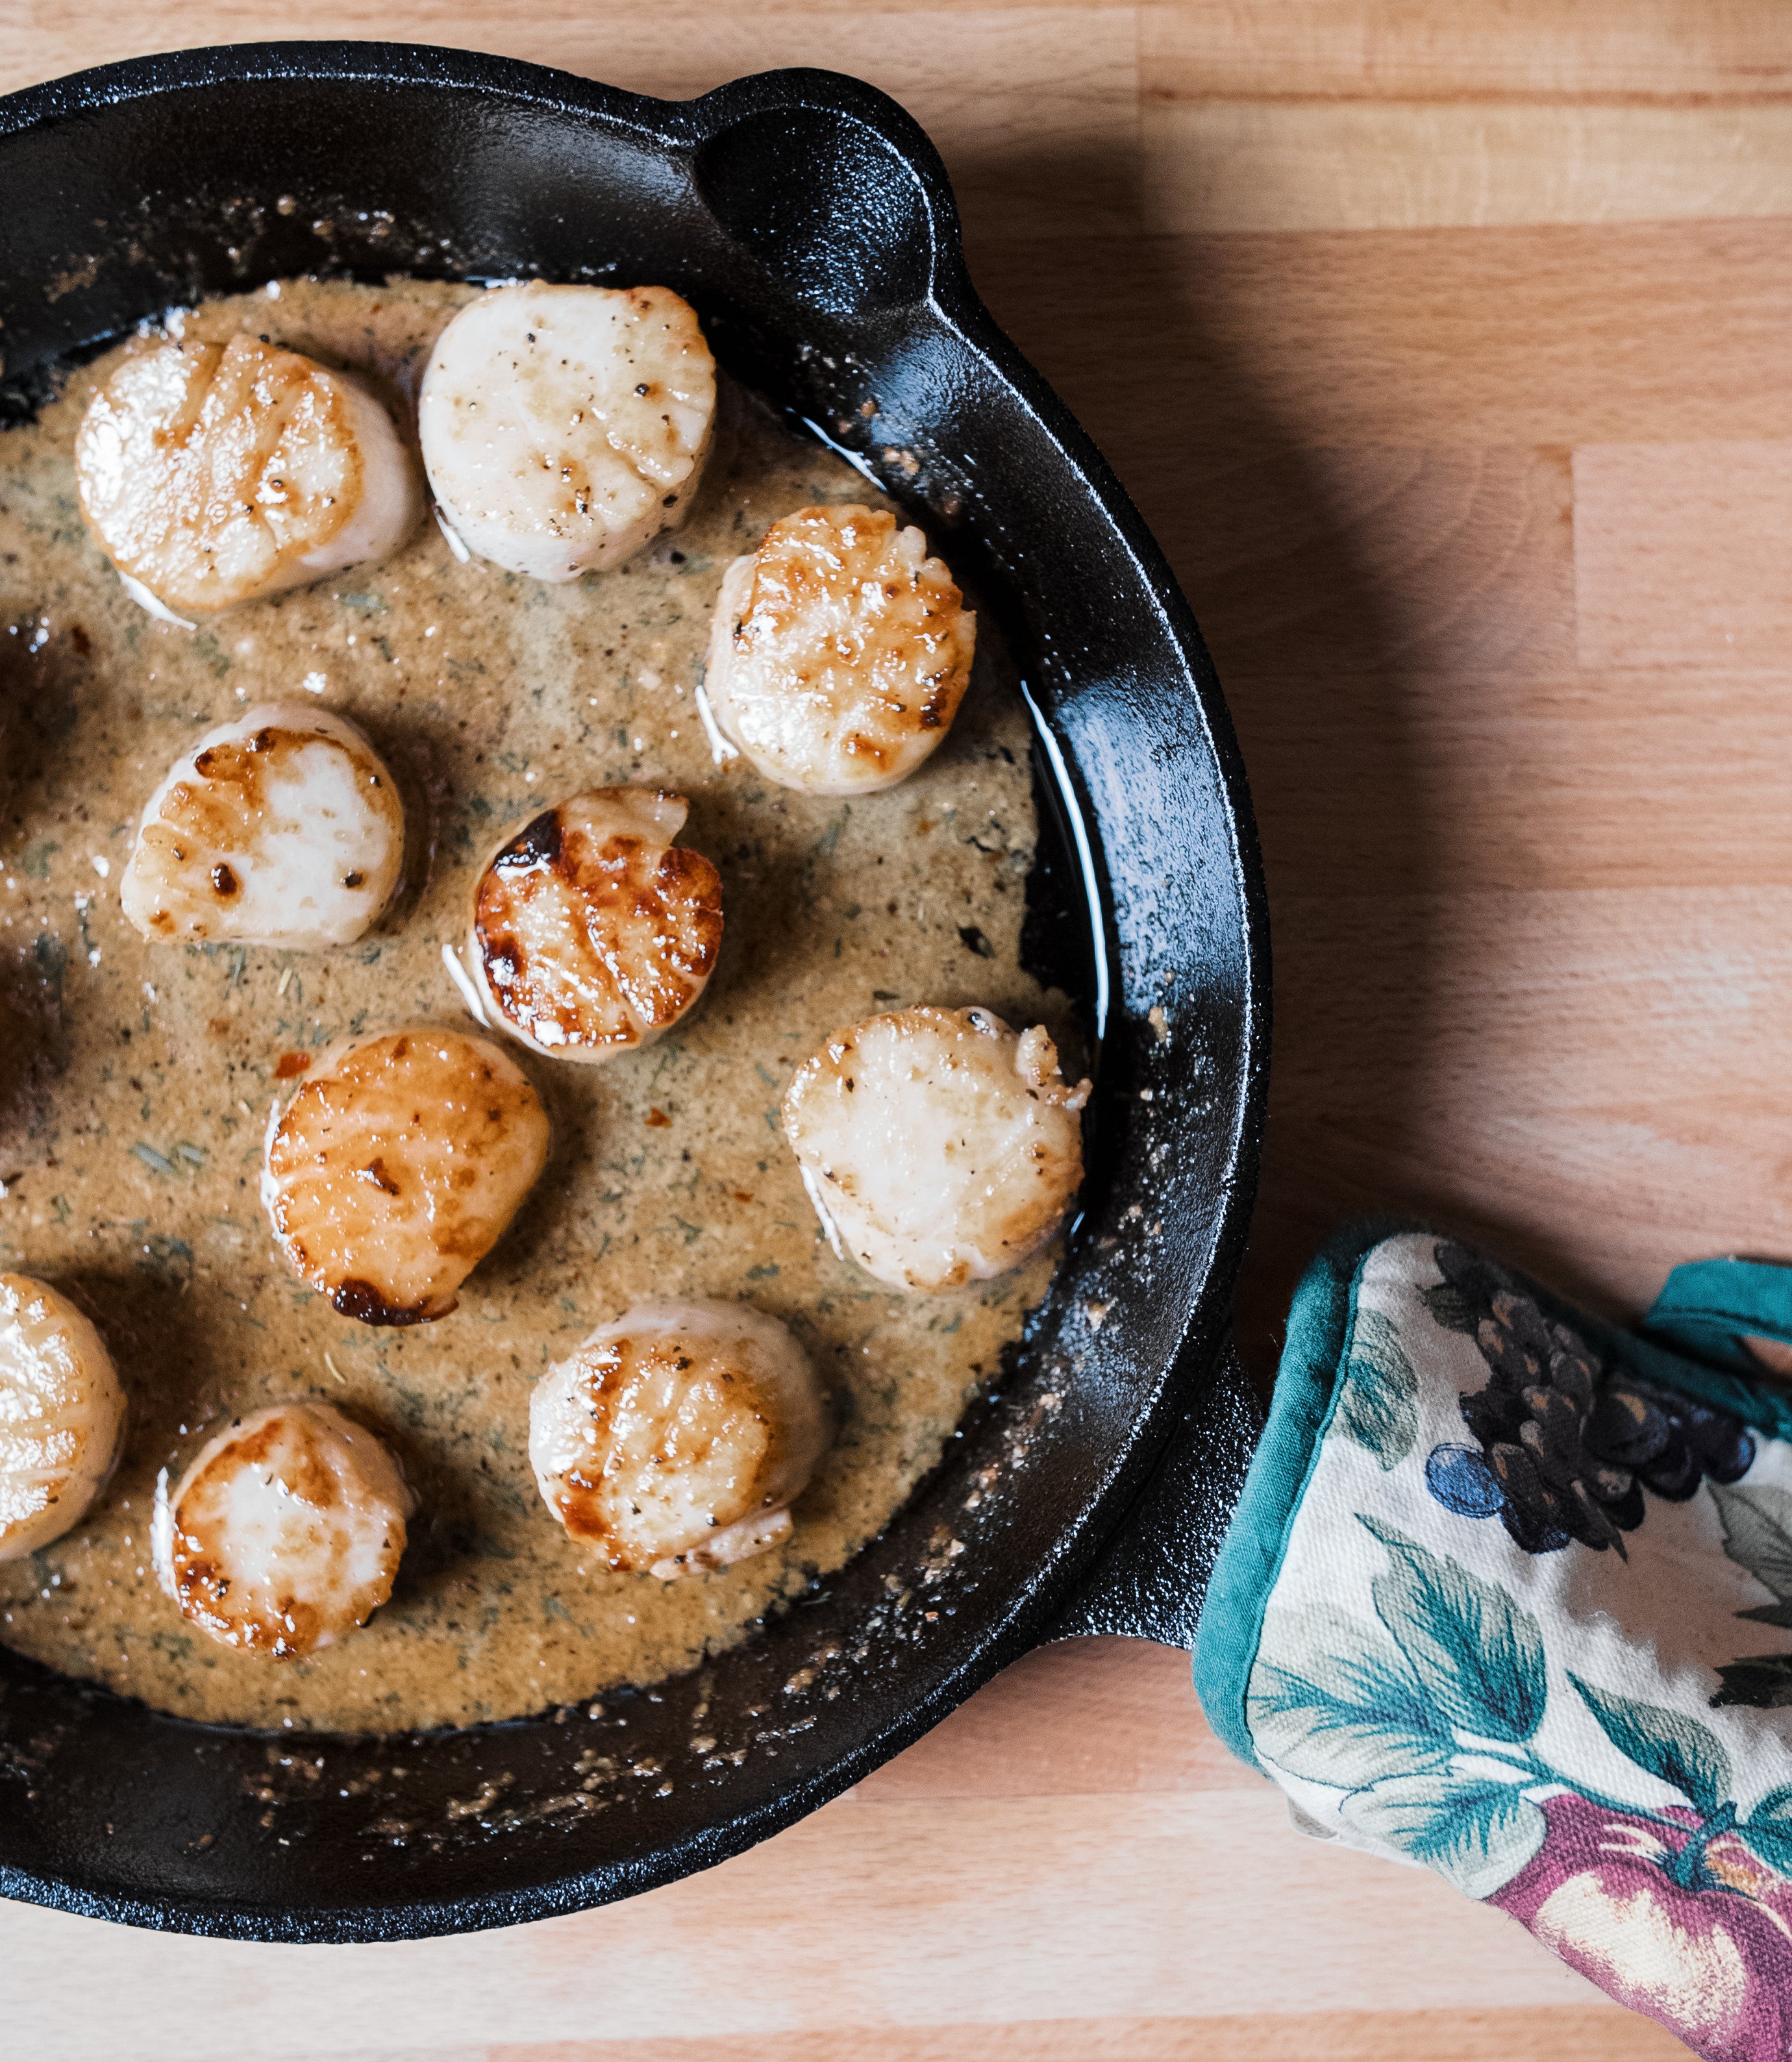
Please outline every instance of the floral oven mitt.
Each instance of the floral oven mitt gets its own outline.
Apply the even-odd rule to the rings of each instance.
[[[1755,1368],[1746,1338],[1792,1339],[1792,1270],[1744,1262],[1707,1262],[1674,1274],[1641,1339],[1575,1312],[1461,1245],[1428,1234],[1345,1237],[1319,1257],[1297,1294],[1269,1425],[1213,1578],[1195,1654],[1195,1678],[1209,1720],[1233,1750],[1283,1787],[1304,1829],[1433,1867],[1469,1896],[1498,1904],[1616,1999],[1658,2020],[1706,2058],[1792,2057],[1792,1397],[1730,1369]]]

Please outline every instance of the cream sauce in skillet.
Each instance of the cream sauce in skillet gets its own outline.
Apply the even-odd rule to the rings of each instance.
[[[1067,1012],[1020,967],[1024,883],[1035,844],[1024,707],[987,614],[972,690],[948,743],[902,788],[849,804],[773,788],[739,760],[716,768],[692,696],[722,572],[777,516],[808,503],[878,498],[848,464],[725,387],[721,439],[689,520],[623,568],[552,588],[456,560],[431,522],[390,560],[183,630],[154,620],[128,599],[80,521],[71,465],[73,435],[102,358],[30,427],[0,435],[0,1270],[37,1273],[77,1294],[102,1326],[131,1398],[130,1442],[113,1486],[70,1536],[0,1572],[0,1641],[187,1717],[265,1727],[380,1731],[501,1719],[667,1675],[742,1638],[776,1600],[800,1595],[879,1530],[929,1467],[1045,1285],[1051,1257],[976,1291],[910,1298],[885,1290],[828,1249],[777,1125],[791,1070],[834,1025],[902,1004],[980,1004],[1066,1036]],[[266,1113],[301,1061],[345,1033],[415,1020],[467,1021],[442,949],[463,939],[475,872],[499,832],[579,788],[631,780],[672,786],[692,802],[684,834],[722,871],[727,925],[719,967],[699,1009],[655,1046],[593,1069],[553,1064],[511,1045],[550,1107],[556,1140],[547,1175],[447,1319],[409,1330],[371,1330],[340,1316],[280,1266],[256,1193]],[[783,1549],[713,1575],[667,1584],[595,1567],[541,1506],[525,1456],[530,1385],[593,1327],[641,1299],[743,1296],[793,1326],[825,1375],[840,1426]],[[117,892],[139,809],[177,751],[248,704],[296,694],[345,713],[368,732],[404,785],[415,847],[408,889],[382,925],[356,945],[323,953],[146,945],[122,920]],[[309,1659],[280,1665],[230,1652],[185,1623],[155,1585],[147,1547],[156,1471],[177,1475],[227,1415],[305,1396],[336,1404],[391,1442],[421,1501],[394,1597],[363,1631]],[[371,375],[405,416],[432,338],[475,289],[395,280],[383,289],[306,281],[211,303],[183,319],[186,333],[217,339],[243,328]]]

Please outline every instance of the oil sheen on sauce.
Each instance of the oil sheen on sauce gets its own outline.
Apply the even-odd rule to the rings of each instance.
[[[154,620],[129,600],[80,520],[71,467],[73,436],[102,358],[28,427],[0,435],[0,1270],[34,1272],[74,1292],[101,1323],[130,1397],[130,1443],[112,1486],[72,1534],[0,1571],[0,1641],[183,1716],[271,1728],[387,1731],[511,1717],[687,1668],[841,1563],[884,1525],[928,1468],[1045,1286],[1049,1257],[1000,1282],[934,1298],[888,1292],[828,1248],[778,1125],[792,1069],[832,1028],[887,1006],[977,1004],[1065,1033],[1064,1005],[1021,970],[1018,941],[1034,841],[1024,711],[986,615],[972,690],[945,746],[899,789],[850,802],[773,788],[739,760],[716,767],[694,700],[712,608],[726,565],[780,515],[811,503],[877,498],[856,471],[725,386],[719,443],[688,523],[622,568],[551,587],[456,559],[430,521],[390,560],[186,629]],[[684,833],[722,872],[726,925],[719,967],[700,1009],[656,1045],[593,1069],[555,1064],[508,1045],[543,1094],[555,1131],[547,1173],[448,1318],[407,1331],[365,1328],[299,1285],[275,1258],[256,1182],[267,1109],[312,1056],[342,1034],[418,1021],[468,1021],[443,950],[463,939],[475,870],[501,832],[582,787],[662,784],[691,798]],[[547,1516],[526,1460],[530,1385],[593,1328],[639,1300],[685,1295],[746,1298],[791,1325],[824,1373],[840,1428],[782,1549],[719,1573],[666,1584],[597,1567]],[[403,786],[413,835],[408,889],[387,920],[356,945],[327,952],[147,945],[123,921],[118,889],[142,804],[179,750],[248,704],[293,696],[344,713],[367,731]],[[153,1490],[233,1414],[307,1397],[335,1403],[389,1440],[420,1498],[394,1598],[361,1632],[307,1660],[275,1664],[220,1647],[184,1621],[157,1587],[148,1553]],[[384,289],[307,281],[210,303],[182,319],[190,336],[252,331],[371,375],[406,416],[431,341],[472,288],[395,280]]]

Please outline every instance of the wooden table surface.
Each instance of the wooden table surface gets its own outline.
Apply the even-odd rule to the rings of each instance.
[[[675,96],[772,64],[829,65],[881,83],[929,126],[960,183],[975,275],[996,313],[1102,443],[1169,551],[1213,644],[1250,768],[1273,897],[1277,1018],[1271,1138],[1241,1314],[1247,1350],[1267,1370],[1293,1275],[1333,1222],[1366,1206],[1425,1211],[1464,1226],[1606,1310],[1634,1313],[1677,1259],[1726,1250],[1792,1253],[1792,14],[1781,0],[1189,0],[1146,7],[560,0],[321,0],[295,18],[239,0],[0,0],[0,90],[144,50],[303,30],[479,46]],[[1637,2058],[1682,2052],[1562,1970],[1508,1921],[1417,1872],[1324,1850],[1289,1831],[1275,1795],[1229,1762],[1202,1726],[1181,1654],[1099,1640],[1037,1653],[901,1759],[805,1823],[726,1867],[611,1910],[464,1940],[303,1952],[133,1934],[14,1905],[0,1908],[0,2047],[22,2059],[315,2057],[336,2062],[806,2062],[956,2058]]]

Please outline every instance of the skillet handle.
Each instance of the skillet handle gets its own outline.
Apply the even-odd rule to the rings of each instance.
[[[1192,1649],[1208,1583],[1265,1422],[1261,1409],[1229,1334],[1221,1345],[1214,1378],[1186,1412],[1137,1501],[1057,1621],[1043,1635],[1046,1641],[1093,1634],[1119,1634]]]

